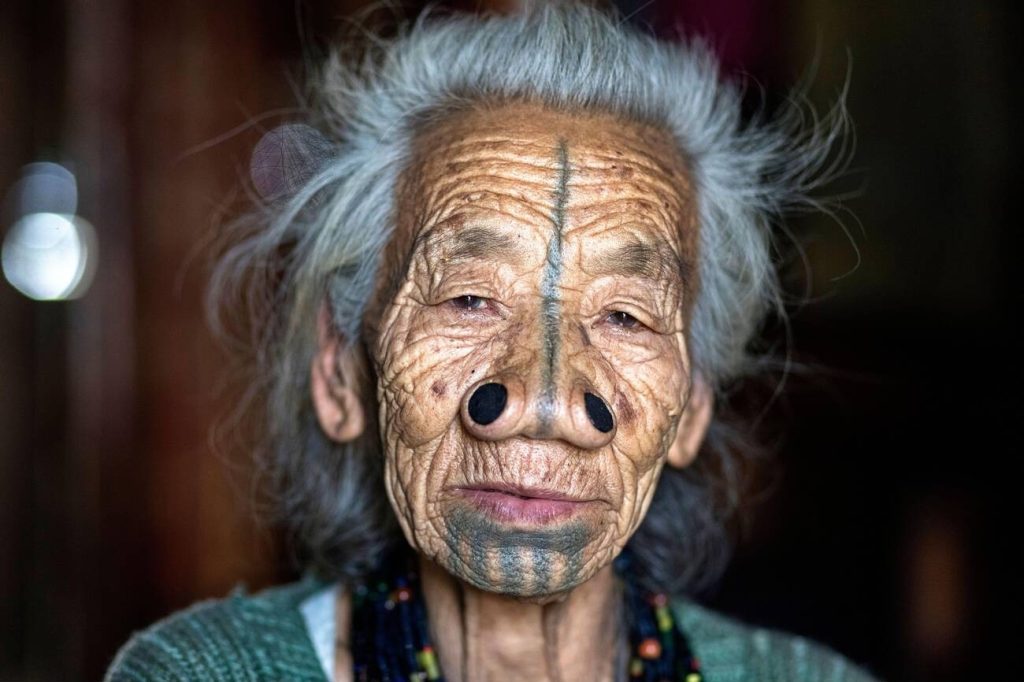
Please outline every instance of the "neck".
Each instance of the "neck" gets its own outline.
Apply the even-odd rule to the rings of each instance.
[[[432,562],[420,558],[421,587],[427,607],[430,635],[448,681],[525,680],[532,682],[566,682],[580,679],[611,680],[615,678],[621,616],[621,596],[611,564],[607,566],[592,578],[556,600],[545,603],[537,603],[483,591],[458,580]]]

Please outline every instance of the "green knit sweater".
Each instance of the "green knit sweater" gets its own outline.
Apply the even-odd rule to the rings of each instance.
[[[325,584],[308,579],[250,596],[238,589],[226,599],[200,603],[134,635],[118,654],[107,674],[107,682],[224,680],[234,682],[325,682],[325,675],[311,641],[299,607],[302,602]],[[688,602],[677,602],[673,607],[699,659],[708,682],[871,682],[871,677],[832,651],[801,638],[744,625]]]

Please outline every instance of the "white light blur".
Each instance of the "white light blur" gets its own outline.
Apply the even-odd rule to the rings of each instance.
[[[71,215],[76,214],[78,199],[76,178],[68,169],[61,165],[50,162],[38,162],[24,165],[21,177],[11,188],[9,195],[13,214],[19,217],[33,213],[51,213]]]
[[[38,212],[22,216],[9,230],[3,243],[0,259],[4,275],[10,284],[27,296],[37,300],[65,300],[79,297],[87,290],[95,271],[97,245],[95,231],[91,224],[77,216],[45,212]]]
[[[33,299],[48,301],[73,299],[84,295],[94,277],[97,261],[97,233],[89,222],[75,215],[78,205],[77,179],[66,166],[50,162],[35,162],[23,167],[20,179],[9,189],[3,212],[6,218],[14,221],[7,233],[0,249],[0,265],[7,281],[23,294]]]

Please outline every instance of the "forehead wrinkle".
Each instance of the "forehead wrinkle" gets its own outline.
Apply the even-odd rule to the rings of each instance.
[[[586,168],[613,173],[626,166],[653,176],[663,176],[688,185],[685,160],[672,140],[672,148],[661,153],[654,152],[639,145],[632,144],[627,139],[615,145],[629,153],[612,154],[596,149],[588,149],[580,154],[580,161]]]
[[[633,237],[656,249],[669,267],[665,272],[674,271],[678,273],[684,284],[692,284],[690,275],[695,263],[696,226],[688,220],[688,213],[679,194],[675,192],[665,201],[658,201],[648,193],[637,193],[633,195],[599,199],[585,204],[581,202],[570,209],[572,228],[567,231],[569,236],[587,234],[592,237],[608,237],[618,240],[623,238],[622,232],[632,233],[638,230],[642,233]]]
[[[690,203],[689,186],[685,179],[644,171],[635,171],[624,177],[622,172],[631,168],[621,166],[617,169],[579,168],[577,176],[573,180],[573,189],[609,198],[610,200],[656,196],[672,199],[669,203],[683,206]]]
[[[622,197],[596,201],[583,205],[574,206],[569,213],[573,216],[571,232],[600,228],[602,224],[610,224],[614,226],[631,223],[649,224],[658,228],[668,228],[679,223],[682,211],[673,210],[672,205],[666,206],[656,201],[638,197]],[[672,234],[672,229],[667,229],[667,234]]]
[[[504,168],[509,167],[549,175],[558,171],[552,164],[550,158],[531,154],[529,149],[513,140],[508,140],[500,149],[496,146],[492,149],[481,150],[473,148],[472,153],[456,153],[448,147],[427,165],[430,166],[441,165],[444,171],[450,173],[464,170],[466,168]]]
[[[638,173],[627,179],[618,176],[614,170],[606,172],[590,172],[586,178],[573,183],[573,189],[583,193],[582,196],[594,195],[601,198],[600,201],[606,202],[635,199],[640,200],[645,197],[656,196],[663,199],[653,203],[681,208],[691,203],[684,187],[667,179]]]
[[[574,168],[565,191],[572,196],[565,207],[564,226],[567,237],[579,227],[602,232],[605,221],[624,225],[649,220],[658,232],[665,230],[674,251],[641,268],[638,249],[627,247],[622,251],[624,269],[642,276],[675,271],[686,284],[688,270],[682,260],[695,258],[695,229],[687,229],[692,206],[688,164],[674,137],[662,130],[636,124],[601,128],[575,123],[549,126],[536,117],[522,116],[525,127],[508,126],[502,112],[474,112],[447,120],[419,139],[421,146],[419,182],[422,192],[421,228],[429,227],[433,217],[464,213],[468,223],[504,223],[506,219],[517,228],[550,228],[555,221],[551,211],[551,185],[558,182],[561,169],[568,164]],[[461,253],[479,254],[482,248],[458,249]],[[552,147],[564,149],[565,159],[551,153]]]
[[[513,168],[506,165],[500,168],[484,169],[474,166],[472,173],[425,176],[420,180],[423,186],[422,199],[424,215],[444,216],[464,208],[470,211],[478,210],[506,215],[522,224],[550,226],[551,218],[549,209],[551,185],[555,177],[550,168],[534,170],[543,170],[543,176],[536,172],[531,175],[515,173]]]
[[[551,181],[534,181],[514,176],[504,177],[493,173],[470,176],[450,176],[434,184],[426,194],[428,203],[437,206],[478,203],[481,198],[488,198],[503,202],[512,202],[521,204],[542,215],[548,215],[547,206],[549,201]]]
[[[614,163],[637,160],[659,169],[674,168],[683,158],[680,146],[671,131],[659,127],[655,128],[629,120],[606,120],[586,129],[586,134],[579,136],[575,135],[577,130],[582,130],[586,123],[582,125],[570,124],[568,136],[574,143],[575,158],[580,159],[601,159]],[[586,143],[585,147],[575,147],[580,142]]]
[[[451,138],[446,138],[443,144],[445,148],[455,155],[461,153],[465,150],[469,150],[468,156],[472,158],[489,151],[502,150],[509,144],[514,144],[518,152],[532,151],[531,157],[536,160],[538,165],[550,165],[550,150],[553,138],[544,139],[533,133],[519,134],[515,131],[507,129],[493,136],[487,133],[480,133],[474,126],[467,130],[453,131],[454,135],[459,135],[457,141],[447,141]],[[549,163],[543,164],[546,159]]]
[[[423,175],[436,181],[443,181],[454,176],[464,182],[468,179],[504,178],[542,186],[550,186],[551,178],[557,175],[558,169],[550,157],[550,147],[539,142],[533,137],[521,139],[515,136],[482,144],[472,137],[456,144],[442,143],[427,153],[423,167]]]
[[[644,168],[620,159],[616,168],[587,165],[582,162],[573,165],[575,170],[572,185],[575,200],[568,210],[577,212],[613,206],[617,202],[635,202],[639,206],[656,211],[661,214],[674,213],[684,214],[691,205],[690,186],[686,177]],[[671,222],[675,222],[681,216],[671,215]]]
[[[495,223],[500,226],[506,226],[517,235],[521,234],[520,228],[534,229],[538,226],[549,226],[550,222],[549,212],[539,205],[526,199],[491,190],[469,191],[462,188],[457,192],[425,201],[428,207],[424,210],[425,218],[422,223],[427,228],[424,233],[437,228],[449,227],[453,229],[468,223]]]

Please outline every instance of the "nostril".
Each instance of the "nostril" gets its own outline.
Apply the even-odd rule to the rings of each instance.
[[[501,414],[507,404],[507,389],[500,383],[489,383],[481,386],[471,396],[467,406],[469,415],[473,421],[481,425],[488,425],[495,421]]]
[[[607,433],[612,430],[614,423],[612,415],[604,401],[599,397],[587,391],[584,395],[585,406],[588,417],[595,428],[602,433]]]

